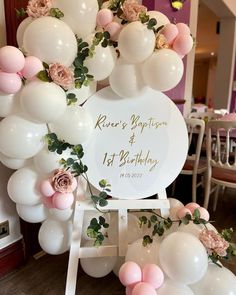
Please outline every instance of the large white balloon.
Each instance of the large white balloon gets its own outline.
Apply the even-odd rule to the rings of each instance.
[[[122,97],[133,97],[137,96],[145,90],[145,86],[146,86],[142,77],[140,65],[136,64],[131,64],[122,58],[119,58],[119,59],[114,68],[109,78],[109,82],[112,89],[115,93]]]
[[[145,247],[142,245],[143,239],[138,239],[138,240],[131,244],[128,248],[125,259],[127,261],[132,261],[138,264],[141,268],[146,264],[151,263],[155,264],[160,265],[159,260],[159,252],[160,244],[158,240],[154,239],[152,244],[148,245]]]
[[[5,117],[15,113],[19,112],[20,108],[19,98],[19,94],[6,94],[0,93],[0,117]]]
[[[208,264],[208,257],[205,248],[201,242],[194,236],[190,234],[182,232],[174,232],[166,237],[162,242],[160,246],[159,257],[161,266],[162,268],[169,278],[184,284],[192,284],[200,280],[205,274],[207,270]]]
[[[119,36],[118,42],[119,46],[119,50],[122,57],[128,61],[126,62],[133,63],[138,63],[142,62],[148,58],[153,52],[155,45],[155,35],[153,31],[148,29],[145,25],[138,21],[129,24],[123,28]]]
[[[98,4],[97,0],[70,0],[69,4],[69,6],[67,1],[61,0],[53,0],[54,7],[58,8],[64,13],[64,17],[62,19],[64,22],[68,24],[75,34],[76,34],[80,37],[84,37],[93,32],[95,28],[96,24],[96,18],[98,10]]]
[[[177,282],[170,279],[166,279],[163,284],[160,288],[156,290],[157,295],[194,295],[193,291],[187,286]],[[208,295],[207,292],[205,295],[207,294]]]
[[[22,109],[29,115],[32,120],[41,123],[47,123],[52,122],[58,119],[65,112],[67,105],[66,99],[66,95],[62,88],[54,83],[44,82],[36,80],[29,83],[24,87],[21,93],[20,97]]]
[[[26,205],[16,204],[16,209],[19,216],[24,220],[31,223],[37,223],[42,222],[48,217],[46,208],[43,204],[39,204],[34,206],[30,206]]]
[[[10,115],[2,120],[0,123],[0,139],[1,137],[0,146],[0,152],[9,157],[16,158],[25,159],[30,158],[37,154],[43,147],[44,143],[44,137],[47,133],[47,128],[45,124],[37,124],[27,120],[22,117],[15,115]]]
[[[23,47],[23,39],[24,33],[29,24],[31,24],[34,19],[30,17],[28,17],[24,19],[19,25],[17,29],[16,36],[18,47],[21,48]]]
[[[62,210],[60,210],[56,208],[52,208],[48,209],[50,215],[50,219],[56,220],[59,221],[64,221],[62,222],[68,221],[72,218],[74,210],[73,208],[69,208]]]
[[[208,267],[208,270],[206,274],[200,281],[195,284],[190,286],[194,293],[198,295],[235,295],[236,293],[236,278],[234,274],[229,270],[227,268],[223,267],[222,268],[216,265],[211,263]]]
[[[54,220],[48,219],[43,222],[43,223],[40,228],[38,236],[40,247],[47,253],[52,255],[56,255],[61,254],[65,252],[70,249],[69,248],[71,243],[72,227],[72,223],[70,222],[62,222]]]
[[[31,164],[32,163],[32,159],[19,159],[8,157],[1,153],[0,154],[0,162],[2,162],[2,164],[11,169],[17,170],[18,169],[23,168],[23,167]]]
[[[77,54],[77,42],[75,36],[73,32],[67,24],[60,20],[54,17],[42,17],[35,20],[26,28],[23,39],[23,46],[28,55],[36,56],[42,61],[49,63],[60,63],[66,66],[70,66],[73,62]]]
[[[79,89],[75,88],[68,90],[67,94],[69,94],[71,93],[76,95],[77,100],[75,104],[75,105],[80,106],[82,104],[91,96],[96,92],[97,84],[97,82],[95,81],[91,81],[88,86],[81,85],[83,86]]]
[[[143,78],[147,85],[156,90],[161,91],[166,91],[171,89],[175,87],[179,83],[181,79],[183,74],[184,68],[182,60],[174,50],[168,49],[161,49],[154,52],[143,64],[142,68]]]
[[[155,26],[155,30],[156,29],[169,23],[170,23],[169,18],[168,20],[167,16],[162,13],[158,11],[149,11],[148,10],[147,15],[149,15],[150,19],[152,18],[156,19],[157,23]]]
[[[12,174],[8,182],[7,189],[10,198],[15,202],[19,204],[24,205],[33,206],[41,203],[41,196],[38,190],[38,186],[39,176],[35,170],[31,167],[23,167]]]
[[[87,111],[81,107],[72,105],[67,108],[63,115],[56,121],[50,124],[52,130],[57,134],[58,138],[62,139],[71,144],[81,144],[87,141],[92,132],[93,126],[93,121],[91,117]]]

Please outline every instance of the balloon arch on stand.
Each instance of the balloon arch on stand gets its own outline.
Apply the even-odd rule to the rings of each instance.
[[[29,0],[25,13],[28,17],[23,20],[17,30],[17,40],[19,48],[8,46],[0,48],[0,118],[0,161],[6,166],[15,170],[8,182],[7,189],[20,217],[27,222],[42,223],[39,233],[39,244],[46,253],[57,255],[73,249],[73,236],[77,234],[75,223],[79,203],[84,206],[84,216],[78,225],[81,244],[97,253],[106,246],[119,245],[122,255],[110,255],[103,257],[86,256],[79,259],[83,270],[92,277],[103,277],[113,270],[126,288],[126,294],[137,295],[195,294],[200,295],[210,294],[219,295],[236,294],[236,280],[234,274],[221,265],[220,260],[235,255],[235,246],[231,241],[233,230],[225,230],[220,233],[210,224],[208,211],[195,203],[184,205],[176,199],[166,199],[165,189],[177,177],[183,166],[188,149],[187,132],[182,116],[172,101],[162,93],[175,87],[181,80],[184,69],[182,58],[192,50],[193,40],[188,26],[183,23],[172,24],[165,15],[157,11],[150,11],[136,0],[111,0],[107,1],[87,0]],[[128,239],[122,245],[121,228],[129,231]],[[141,200],[157,193],[160,200]],[[125,223],[122,209],[130,209]],[[97,87],[105,89],[96,92]]]

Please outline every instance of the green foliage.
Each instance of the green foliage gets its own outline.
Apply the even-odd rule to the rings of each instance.
[[[50,16],[53,17],[55,17],[59,19],[64,17],[64,14],[60,9],[56,8],[51,8],[49,14],[50,12]]]
[[[155,26],[157,23],[156,19],[154,18],[152,18],[148,20],[147,24],[147,28],[151,30],[153,30]]]
[[[68,106],[73,104],[77,102],[77,98],[75,94],[73,93],[68,93],[67,96],[67,104]]]
[[[37,74],[37,78],[44,82],[50,82],[52,81],[48,74],[48,71],[46,70],[42,70]]]
[[[103,216],[99,216],[99,218],[98,219],[94,218],[90,221],[90,225],[88,227],[86,232],[88,237],[89,237],[92,239],[94,239],[94,246],[98,247],[102,245],[102,243],[107,235],[107,234],[104,235],[101,231],[102,227],[103,228],[107,229],[109,226],[109,224],[108,224]]]
[[[140,20],[143,24],[148,22],[150,18],[149,15],[147,15],[145,11],[143,11],[139,14],[139,18]]]
[[[21,9],[15,9],[17,18],[22,18],[26,16],[27,14],[24,8],[19,8]]]
[[[60,140],[58,139],[56,134],[54,133],[50,133],[45,136],[45,139],[48,146],[48,150],[52,152],[55,152],[59,154],[63,154],[61,153],[68,148],[71,148],[71,146],[70,144],[65,142],[66,141]]]

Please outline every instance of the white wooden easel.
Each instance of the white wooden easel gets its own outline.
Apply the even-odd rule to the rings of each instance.
[[[101,208],[101,210],[114,210],[118,211],[118,228],[119,234],[118,245],[99,246],[99,248],[93,247],[81,247],[81,242],[83,223],[84,212],[88,210],[96,210],[92,202],[87,200],[81,201],[77,200],[75,206],[73,224],[72,238],[71,242],[68,266],[67,275],[65,295],[74,295],[76,290],[77,273],[78,269],[79,258],[114,256],[125,256],[128,246],[127,238],[128,212],[129,209],[139,210],[144,209],[160,209],[162,216],[165,216],[169,210],[169,202],[167,199],[166,191],[158,193],[158,199],[125,200],[120,200],[114,199],[108,200],[108,204],[105,208]]]

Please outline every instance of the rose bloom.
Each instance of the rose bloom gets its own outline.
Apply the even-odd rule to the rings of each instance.
[[[50,10],[52,7],[52,1],[50,0],[29,0],[26,11],[28,15],[29,16],[33,18],[38,18],[42,16],[47,16],[50,14]]]
[[[158,34],[156,38],[156,46],[154,46],[158,49],[169,48],[169,46],[165,37],[163,34]]]
[[[52,185],[55,191],[62,193],[72,193],[75,188],[75,184],[74,186],[75,180],[75,179],[73,175],[68,171],[61,169],[57,169],[59,170],[56,170],[52,179]]]
[[[49,74],[54,83],[62,87],[67,90],[73,87],[74,80],[74,76],[72,70],[59,63],[54,63],[56,64],[51,64],[49,67]]]
[[[200,233],[199,238],[200,240],[206,248],[208,253],[211,255],[214,253],[218,255],[219,256],[223,257],[227,255],[227,253],[226,251],[230,244],[217,233],[212,230],[206,230],[208,229],[204,230]]]
[[[123,15],[126,20],[131,22],[140,20],[139,19],[139,14],[142,12],[147,12],[147,8],[144,6],[139,4],[134,0],[126,0],[123,4],[122,8],[123,12]]]

